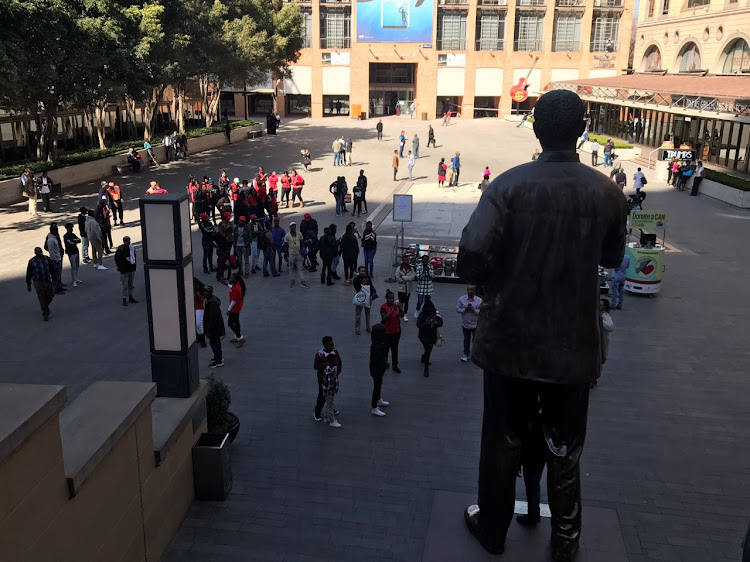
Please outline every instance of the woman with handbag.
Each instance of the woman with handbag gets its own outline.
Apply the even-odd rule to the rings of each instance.
[[[418,334],[419,339],[423,346],[424,350],[421,360],[424,365],[424,377],[429,377],[429,369],[431,352],[434,345],[441,346],[444,341],[439,329],[443,324],[442,318],[429,297],[427,297],[422,308],[417,320]]]
[[[355,291],[355,295],[352,302],[355,308],[355,333],[358,335],[362,334],[360,328],[362,311],[365,310],[365,323],[367,332],[371,333],[370,320],[370,310],[372,302],[378,297],[377,292],[364,266],[360,266],[358,270],[359,275],[353,279],[353,286]]]

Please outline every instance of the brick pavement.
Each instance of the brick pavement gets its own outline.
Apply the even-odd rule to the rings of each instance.
[[[382,395],[393,403],[382,420],[369,414],[368,342],[352,331],[351,288],[342,286],[290,290],[285,279],[252,278],[242,322],[250,342],[240,350],[228,349],[222,375],[233,391],[234,408],[244,425],[233,447],[234,489],[226,503],[195,502],[165,558],[173,560],[421,560],[435,490],[475,493],[481,418],[481,375],[477,368],[459,363],[461,332],[453,306],[463,287],[439,284],[435,300],[446,318],[446,346],[434,352],[434,372],[429,380],[420,375],[415,323],[405,324],[401,347],[403,374],[387,374]],[[748,317],[744,287],[748,272],[747,214],[704,199],[660,188],[651,180],[645,207],[669,212],[668,239],[679,251],[667,255],[662,296],[651,299],[630,296],[614,319],[616,328],[604,377],[592,395],[588,437],[582,467],[584,505],[616,509],[630,560],[719,561],[739,559],[740,543],[750,512],[746,381]],[[42,324],[34,296],[27,294],[21,277],[32,247],[44,241],[44,221],[29,221],[20,206],[0,210],[0,281],[6,318],[0,382],[66,383],[72,396],[97,379],[149,380],[145,304],[121,308],[116,271],[83,270],[84,285],[54,300],[51,323]],[[374,140],[374,123],[339,119],[291,121],[278,137],[241,143],[162,168],[153,175],[169,189],[181,189],[189,173],[214,176],[225,166],[231,175],[248,176],[253,165],[286,167],[297,163],[300,144],[309,144],[317,171],[306,174],[308,209],[323,225],[334,220],[327,184],[345,170],[351,184],[360,165],[335,171],[319,154],[328,152],[332,136],[340,131],[355,138],[355,156],[370,178],[370,211],[389,199],[396,184],[390,181],[390,155],[399,129],[416,129],[426,144],[426,123],[385,119],[387,143]],[[441,149],[423,151],[414,173],[432,178],[437,158],[461,149],[466,189],[474,189],[485,164],[496,172],[528,159],[536,145],[531,131],[500,122],[479,120],[436,130]],[[324,332],[334,336],[343,355],[344,369],[338,401],[343,429],[335,430],[312,421],[315,384],[310,364]],[[92,202],[93,185],[75,187],[62,201],[64,211]],[[383,240],[376,261],[376,287],[384,294],[389,240]],[[144,191],[149,177],[144,174],[121,181],[126,199]],[[126,233],[140,241],[138,226],[115,230],[116,239]],[[137,221],[135,201],[126,201],[126,220]],[[143,297],[142,270],[136,283],[136,295]],[[285,212],[284,224],[301,212]],[[503,152],[488,152],[485,146],[499,146]],[[202,370],[209,358],[202,350]]]

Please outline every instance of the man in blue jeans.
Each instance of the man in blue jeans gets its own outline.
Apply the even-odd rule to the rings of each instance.
[[[464,346],[463,355],[460,361],[465,362],[469,361],[470,353],[471,341],[476,331],[477,323],[482,299],[476,295],[476,287],[470,284],[467,288],[467,293],[458,299],[457,307],[457,311],[462,317],[462,328],[464,339]]]
[[[460,171],[460,153],[456,152],[454,157],[452,159],[452,165],[454,172],[453,185],[457,187],[458,186],[458,182]]]
[[[622,310],[622,306],[624,295],[624,288],[626,271],[630,264],[630,258],[626,252],[619,267],[613,270],[612,286],[611,293],[611,307],[618,310]]]
[[[367,220],[365,229],[362,236],[362,245],[364,253],[365,267],[367,274],[371,277],[373,276],[374,262],[374,257],[376,253],[377,241],[377,236],[372,226],[372,222]]]

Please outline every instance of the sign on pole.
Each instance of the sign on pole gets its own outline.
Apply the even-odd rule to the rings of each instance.
[[[667,218],[665,212],[657,211],[640,211],[632,210],[630,216],[630,227],[635,229],[650,230],[666,230]]]
[[[405,195],[393,194],[393,212],[392,219],[396,222],[412,222],[413,208],[413,195]]]

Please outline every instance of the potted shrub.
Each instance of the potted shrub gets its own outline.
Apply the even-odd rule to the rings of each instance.
[[[207,413],[207,424],[209,433],[228,433],[230,443],[234,441],[240,429],[240,420],[236,415],[229,411],[229,407],[231,403],[231,394],[229,389],[225,383],[220,379],[212,375],[209,379],[209,387],[206,399]]]

